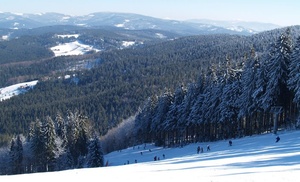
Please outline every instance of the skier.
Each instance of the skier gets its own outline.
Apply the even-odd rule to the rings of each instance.
[[[200,150],[200,146],[198,146],[197,149],[197,154],[199,154]]]
[[[229,140],[229,146],[232,146],[232,142],[233,141]]]
[[[280,138],[278,135],[276,138],[276,143],[279,142]]]
[[[210,151],[210,145],[207,145],[207,151]]]

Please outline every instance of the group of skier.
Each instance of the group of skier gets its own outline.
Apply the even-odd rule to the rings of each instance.
[[[197,149],[197,154],[202,153],[203,153],[204,150],[203,147],[198,146]],[[210,151],[210,145],[207,145],[206,150],[209,151]]]
[[[204,151],[203,147],[198,146],[197,149],[197,154],[201,153],[205,152]],[[160,160],[160,157],[156,156],[154,156],[154,161],[156,161]],[[206,147],[206,151],[210,151],[210,146],[209,143]],[[275,140],[276,143],[280,141],[280,137],[278,135],[276,138],[276,142]],[[230,139],[228,142],[229,146],[232,146],[233,144],[233,143]],[[165,158],[165,154],[163,154],[163,158]],[[141,155],[143,155],[143,152],[140,152]],[[150,152],[152,152],[150,148],[149,151]],[[135,160],[135,163],[137,163],[137,160]],[[129,164],[129,161],[127,161],[127,164]],[[126,164],[125,162],[124,164]],[[108,165],[107,163],[106,165]],[[145,150],[145,147],[144,148]]]
[[[198,146],[197,149],[197,154],[202,153],[203,153],[203,147]],[[228,142],[229,146],[232,146],[233,144],[232,140],[229,140]],[[275,140],[276,143],[280,141],[280,137],[278,135],[276,138],[276,142]],[[207,145],[207,151],[210,151],[210,145]]]

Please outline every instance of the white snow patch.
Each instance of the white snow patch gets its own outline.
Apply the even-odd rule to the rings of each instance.
[[[136,43],[133,41],[122,41],[122,46],[124,47],[128,47],[133,45]]]
[[[71,37],[77,38],[81,35],[79,34],[66,34],[64,35],[56,35],[56,37],[61,38],[73,38]]]
[[[155,35],[159,38],[163,39],[167,37],[166,36],[160,33],[156,33]]]
[[[31,88],[37,84],[38,80],[34,80],[36,81],[24,82],[17,84],[2,88],[0,88],[0,101],[7,100],[5,99],[10,99],[12,97],[26,92]]]
[[[78,26],[85,26],[87,25],[82,23],[80,24],[75,24]]]
[[[125,26],[123,23],[121,24],[116,24],[115,26],[119,28],[121,28]]]
[[[8,40],[9,39],[9,35],[3,35],[2,38],[4,40]]]
[[[65,77],[63,78],[67,79],[71,78],[71,75],[65,75]]]
[[[51,48],[50,49],[54,52],[55,56],[61,56],[78,55],[82,55],[86,53],[86,52],[93,51],[97,51],[95,52],[101,51],[92,47],[93,46],[83,44],[78,41],[68,43],[60,44]]]
[[[70,16],[66,16],[61,19],[63,20],[67,20],[71,18]]]
[[[119,24],[115,24],[116,27],[120,28],[124,28],[126,23],[130,22],[131,21],[127,19],[125,20],[124,21],[124,22]]]

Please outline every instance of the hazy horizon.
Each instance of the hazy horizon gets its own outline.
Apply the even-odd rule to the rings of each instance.
[[[190,0],[187,2],[180,0],[165,0],[161,1],[157,0],[112,0],[108,1],[104,0],[84,0],[86,1],[74,0],[70,1],[66,0],[54,0],[50,1],[42,0],[36,1],[38,0],[0,0],[5,6],[0,7],[0,12],[25,13],[42,13],[53,12],[76,16],[85,15],[98,12],[134,13],[157,18],[178,20],[199,19],[204,19],[226,21],[240,21],[255,22],[270,23],[282,26],[300,25],[300,12],[297,10],[300,5],[300,1],[288,0],[245,0],[241,1],[237,0]]]

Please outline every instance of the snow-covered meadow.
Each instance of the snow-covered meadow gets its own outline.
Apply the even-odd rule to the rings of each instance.
[[[125,149],[121,151],[116,151],[106,155],[104,160],[108,163],[108,167],[84,169],[79,169],[55,172],[15,175],[13,176],[0,176],[0,180],[13,182],[26,181],[34,182],[43,180],[52,181],[59,181],[63,180],[74,181],[83,181],[89,178],[101,181],[129,181],[133,182],[142,181],[176,181],[193,180],[205,182],[262,181],[283,182],[296,182],[300,176],[300,131],[279,131],[279,135],[281,139],[278,143],[275,143],[276,136],[272,133],[256,136],[247,137],[233,140],[233,146],[229,146],[227,140],[208,143],[198,143],[176,148],[166,148],[156,147],[150,144],[136,146]],[[197,154],[196,150],[197,146],[204,147],[204,152]],[[206,147],[209,143],[211,150],[206,152]],[[155,161],[153,160],[156,155],[160,160]]]
[[[93,51],[97,51],[95,52],[101,51],[92,47],[94,46],[92,46],[83,44],[77,40],[72,42],[56,45],[58,46],[51,47],[50,49],[54,52],[55,56],[61,56],[78,55],[82,55],[86,53],[86,52]]]
[[[29,89],[33,87],[37,84],[38,80],[33,80],[35,81],[25,82],[24,82],[16,84],[6,87],[0,88],[0,101],[4,100],[9,99],[14,96],[27,92],[28,90]]]

